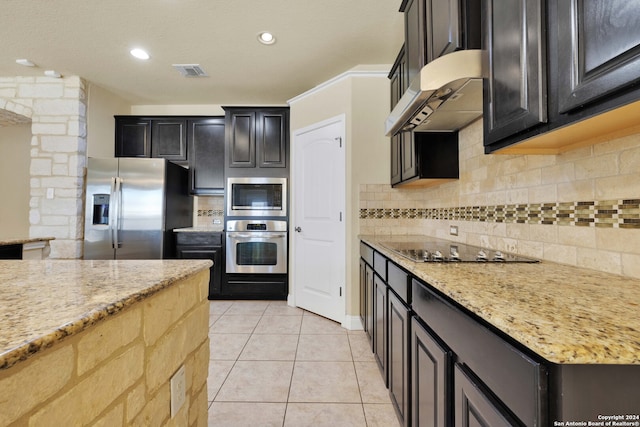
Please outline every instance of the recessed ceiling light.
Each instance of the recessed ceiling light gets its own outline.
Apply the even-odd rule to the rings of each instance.
[[[264,31],[265,32],[260,32],[257,37],[260,42],[266,45],[270,45],[275,43],[276,40],[274,35],[270,32]]]
[[[144,60],[148,60],[150,57],[148,53],[144,50],[139,48],[135,48],[130,51],[131,55],[139,59]]]
[[[35,65],[34,63],[27,59],[17,59],[16,62],[17,64],[29,67],[34,67]]]

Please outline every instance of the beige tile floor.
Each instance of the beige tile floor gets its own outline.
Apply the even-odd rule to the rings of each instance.
[[[301,309],[289,307],[284,301],[210,301],[210,337],[211,347],[208,385],[209,405],[209,426],[235,427],[240,426],[320,427],[367,426],[395,427],[399,424],[364,331],[347,331],[337,323]]]

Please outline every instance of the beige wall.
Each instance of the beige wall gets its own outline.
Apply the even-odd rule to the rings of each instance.
[[[224,116],[224,111],[220,105],[210,105],[132,105],[130,114],[135,115],[193,115],[216,116]]]
[[[130,103],[95,84],[88,84],[87,128],[87,156],[90,157],[107,158],[114,157],[115,153],[114,143],[115,141],[115,128],[114,115],[129,115],[131,108]]]
[[[383,182],[389,178],[389,139],[384,136],[383,122],[388,114],[389,98],[389,82],[386,76],[390,66],[357,67],[292,100],[290,104],[290,127],[292,136],[297,130],[342,114],[346,116],[346,162],[347,166],[346,211],[347,225],[346,258],[346,311],[348,316],[355,316],[359,313],[358,264],[358,244],[359,224],[358,215],[359,201],[358,189],[361,183]]]
[[[0,183],[0,201],[0,238],[23,238],[29,235],[29,176],[31,135],[31,124],[5,126],[0,128]]]

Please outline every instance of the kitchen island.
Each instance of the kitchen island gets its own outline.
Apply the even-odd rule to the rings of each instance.
[[[446,368],[457,399],[461,396],[469,400],[466,404],[453,403],[456,420],[471,415],[467,410],[479,402],[486,404],[485,413],[496,414],[496,426],[502,422],[529,425],[566,425],[570,422],[628,421],[632,425],[640,425],[640,280],[548,262],[534,263],[460,263],[414,262],[387,247],[389,241],[418,242],[426,236],[360,236],[365,248],[364,261],[376,275],[376,283],[383,283],[388,273],[388,300],[398,300],[391,272],[404,271],[408,290],[403,301],[410,322],[413,316],[411,335],[424,326],[427,332],[414,340],[414,344],[430,336],[441,344],[453,368]],[[376,257],[373,263],[366,260],[366,247],[371,248]],[[396,306],[390,303],[387,315],[392,323]],[[415,347],[409,351],[416,358]],[[598,418],[619,416],[623,418]]]
[[[207,424],[207,380],[209,356],[207,287],[210,261],[153,260],[93,261],[67,260],[45,260],[41,261],[0,261],[0,311],[2,318],[0,340],[0,425],[16,424],[25,425],[160,425],[171,421],[178,425]],[[185,383],[185,403],[171,415],[170,410],[170,378],[184,366],[186,370]]]

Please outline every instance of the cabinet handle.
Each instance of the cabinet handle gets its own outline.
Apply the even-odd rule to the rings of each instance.
[[[301,232],[302,231],[301,227],[295,227],[295,231],[297,232]]]

